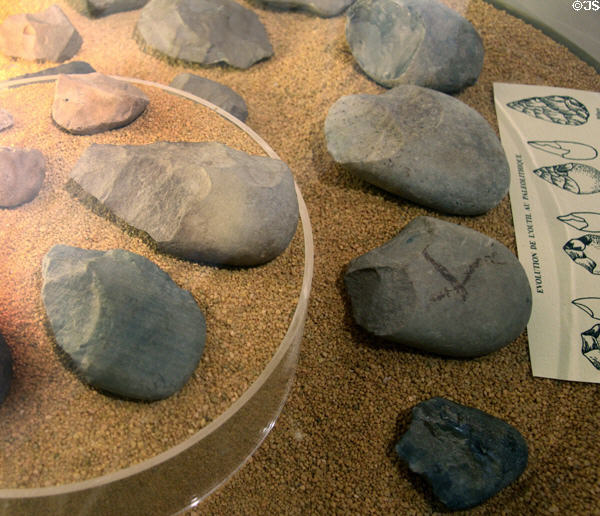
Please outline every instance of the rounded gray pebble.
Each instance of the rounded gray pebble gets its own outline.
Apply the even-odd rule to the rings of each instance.
[[[353,316],[358,324],[375,335],[428,352],[455,357],[473,357],[487,354],[497,350],[515,340],[524,329],[529,319],[532,300],[530,286],[522,266],[513,253],[498,241],[468,228],[429,217],[418,217],[412,221],[395,237],[385,244],[351,261],[344,279],[351,300]]]
[[[448,95],[430,89],[405,84],[380,95],[359,94],[342,97],[330,108],[325,123],[325,133],[328,151],[334,159],[360,178],[385,190],[421,205],[446,213],[460,215],[479,215],[495,207],[507,195],[510,179],[510,171],[503,148],[496,134],[488,123],[479,113],[462,102]]]
[[[127,398],[151,401],[166,398],[182,388],[196,368],[204,349],[206,334],[205,318],[191,293],[178,287],[167,274],[147,258],[122,249],[106,251],[90,250],[56,244],[44,257],[42,265],[42,298],[58,347],[66,353],[83,379],[96,388]]]

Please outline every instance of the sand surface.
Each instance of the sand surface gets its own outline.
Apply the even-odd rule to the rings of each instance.
[[[187,438],[229,407],[261,373],[285,334],[299,293],[302,271],[301,230],[285,253],[265,266],[249,268],[219,268],[191,263],[156,251],[150,239],[117,220],[68,178],[80,154],[92,143],[142,145],[157,141],[218,141],[252,154],[265,155],[247,135],[208,109],[154,87],[142,86],[151,101],[146,112],[126,128],[89,136],[70,135],[59,129],[49,116],[54,95],[55,83],[29,85],[0,92],[0,102],[16,119],[15,127],[0,134],[0,145],[39,149],[45,157],[47,169],[43,188],[35,201],[1,212],[0,274],[4,287],[1,292],[2,333],[8,340],[15,362],[15,377],[10,396],[1,407],[0,458],[0,488],[43,487],[85,480],[135,464],[164,451]],[[206,350],[191,380],[179,392],[165,400],[147,404],[113,398],[88,388],[77,378],[57,353],[41,298],[41,263],[44,255],[56,244],[102,250],[121,248],[143,255],[167,272],[178,285],[193,294],[207,321]],[[280,311],[271,321],[266,316],[274,307]]]
[[[423,354],[369,336],[352,322],[342,277],[349,260],[387,241],[417,215],[428,214],[469,226],[493,237],[516,251],[509,198],[486,215],[470,218],[444,216],[396,198],[353,178],[330,159],[324,143],[323,124],[328,108],[342,95],[385,91],[358,70],[344,40],[344,16],[325,20],[308,14],[270,10],[251,5],[266,27],[276,55],[244,71],[221,67],[194,69],[170,65],[142,52],[131,37],[139,12],[124,13],[92,21],[78,14],[64,1],[56,0],[83,36],[84,44],[74,59],[88,61],[100,72],[169,83],[180,71],[191,71],[228,85],[245,98],[250,114],[247,123],[260,134],[291,167],[308,205],[315,239],[315,274],[308,318],[294,388],[274,429],[252,459],[223,487],[190,514],[429,514],[443,510],[422,481],[395,457],[393,446],[407,427],[413,405],[432,396],[442,396],[482,409],[516,426],[529,444],[529,465],[520,479],[471,513],[478,514],[599,514],[598,458],[600,447],[597,407],[600,400],[599,386],[531,377],[526,334],[496,353],[473,360],[455,360]],[[457,97],[477,110],[497,129],[491,88],[494,81],[536,84],[600,91],[600,75],[561,46],[523,22],[479,0],[446,2],[470,19],[482,37],[486,52],[483,70],[478,82]],[[9,342],[43,330],[40,310],[22,327],[16,318],[19,302],[3,292],[0,325]],[[12,13],[37,11],[55,2],[48,0],[21,0],[0,5],[0,20]],[[33,271],[48,242],[31,237],[27,245],[32,277],[27,280],[32,293],[41,280]],[[0,58],[0,79],[38,70],[44,65]],[[33,116],[47,116],[47,106],[33,102],[21,108]],[[47,221],[46,231],[69,239],[70,232]],[[191,118],[182,115],[173,124],[172,130],[185,132]],[[10,260],[11,253],[4,249],[2,260]],[[2,216],[2,232],[10,231]],[[130,245],[142,246],[127,235]]]

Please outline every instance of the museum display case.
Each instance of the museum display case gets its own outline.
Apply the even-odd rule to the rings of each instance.
[[[412,0],[320,1],[234,0],[246,10],[224,23],[217,17],[195,35],[186,29],[152,29],[154,23],[198,22],[212,7],[202,0],[152,0],[154,12],[144,11],[144,0],[120,12],[89,13],[92,0],[20,0],[0,5],[0,22],[20,13],[39,13],[56,3],[82,39],[70,33],[64,61],[10,57],[0,37],[0,109],[10,113],[10,127],[0,131],[0,146],[39,149],[47,163],[41,189],[29,200],[0,212],[0,332],[12,354],[12,381],[0,409],[0,514],[154,515],[241,514],[429,514],[447,510],[428,483],[398,456],[397,445],[411,426],[414,408],[438,397],[495,416],[520,434],[519,471],[495,494],[471,509],[474,514],[591,513],[596,507],[598,369],[594,365],[597,337],[593,327],[597,270],[581,254],[582,231],[594,221],[595,171],[600,169],[596,142],[600,129],[599,31],[597,2],[518,1],[439,0],[448,16],[434,22]],[[73,170],[91,145],[142,146],[160,142],[219,142],[248,154],[283,161],[293,175],[299,216],[296,233],[280,256],[256,266],[210,265],[172,255],[152,238],[152,230],[137,229],[73,181]],[[121,248],[149,259],[192,296],[206,317],[206,343],[199,364],[181,390],[161,401],[134,401],[88,386],[61,348],[43,304],[44,257],[55,244],[100,251]],[[116,78],[140,89],[150,101],[142,114],[126,126],[93,134],[73,134],[63,130],[51,114],[59,72],[33,78],[30,74],[64,64]],[[546,315],[565,332],[558,351],[549,353],[550,340],[536,344],[538,364],[556,359],[560,370],[585,369],[585,381],[566,381],[534,374],[528,337],[551,325],[522,330],[528,315],[554,287],[563,296]],[[475,296],[472,278],[499,265],[483,251],[455,270],[453,260],[477,238],[518,257],[511,280],[519,280],[518,301],[481,280]],[[411,264],[383,264],[378,250],[418,226],[431,226],[424,249],[410,247]],[[511,205],[538,191],[583,204],[559,213],[546,208],[520,215]],[[538,251],[544,247],[541,219],[570,245],[552,255],[572,275],[562,277]],[[198,80],[224,86],[237,105],[235,117],[216,100],[184,90]],[[413,20],[397,29],[402,41],[389,53],[377,49],[396,17],[394,3]],[[502,120],[529,121],[511,127],[522,136],[527,154],[500,140]],[[564,174],[570,151],[586,191],[578,199]],[[511,328],[492,347],[481,341],[498,320]],[[443,300],[450,308],[422,309],[406,326],[402,319],[412,308]],[[196,45],[193,63],[184,46],[202,32],[214,41]],[[576,276],[588,289],[571,302],[565,294]],[[458,22],[456,34],[444,35],[426,23]],[[516,226],[527,221],[533,234],[522,248]],[[441,251],[435,246],[451,246],[479,232],[459,253]],[[360,301],[376,309],[362,319],[355,314]],[[373,283],[347,286],[348,271]],[[169,2],[183,5],[175,16],[160,14]],[[371,253],[375,257],[356,274],[354,262]],[[479,151],[485,165],[471,171],[468,164]],[[440,91],[415,94],[405,82]],[[29,42],[34,30],[23,26],[15,34]],[[417,167],[434,162],[439,172],[430,176]],[[523,293],[520,266],[526,273],[532,294]],[[516,166],[527,188],[510,176],[508,168]],[[434,332],[437,347],[419,346]],[[400,170],[400,181],[387,174],[391,165]],[[456,351],[462,337],[473,349]],[[388,323],[392,304],[398,328]],[[597,236],[587,238],[591,258]],[[560,136],[567,126],[578,136]],[[157,199],[157,214],[169,202]],[[220,47],[228,33],[235,41]],[[469,66],[453,61],[457,53]]]

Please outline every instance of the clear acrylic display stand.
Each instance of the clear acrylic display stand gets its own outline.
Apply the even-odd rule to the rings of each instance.
[[[273,427],[286,399],[294,377],[306,316],[313,272],[314,256],[312,232],[307,209],[297,184],[296,188],[304,245],[304,269],[301,289],[292,320],[283,340],[262,373],[240,397],[221,415],[188,439],[153,458],[109,474],[77,483],[48,487],[0,490],[0,515],[9,516],[49,514],[75,516],[99,515],[106,516],[173,514],[194,507],[238,470],[258,447]],[[243,131],[259,145],[270,158],[280,159],[267,143],[249,127],[227,112],[203,99],[183,91],[153,82],[123,77],[114,77],[128,82],[155,87],[181,96],[212,109]],[[1,82],[0,90],[56,80],[59,76],[54,75]]]

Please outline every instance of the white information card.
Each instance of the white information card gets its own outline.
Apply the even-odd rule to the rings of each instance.
[[[533,375],[573,381],[600,382],[600,93],[552,87],[494,83],[494,94],[501,139],[511,170],[510,195],[519,258],[529,278],[533,297],[533,311],[528,326],[529,349]]]

